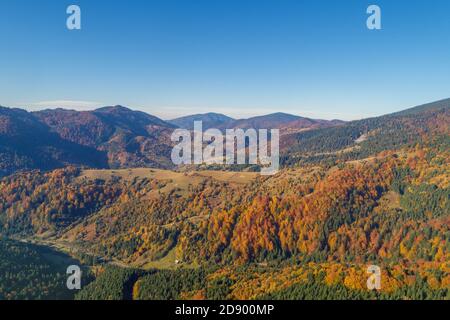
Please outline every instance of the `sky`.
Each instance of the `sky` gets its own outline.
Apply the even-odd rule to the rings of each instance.
[[[450,0],[371,0],[153,0],[39,0],[0,0],[0,105],[34,110],[58,107],[85,110],[107,105],[122,105],[167,119],[195,113],[218,112],[239,118],[276,112],[284,112],[315,118],[351,120],[386,114],[424,103],[450,97]],[[370,30],[366,27],[367,7],[376,3],[381,9],[382,30]],[[75,4],[81,8],[81,30],[67,30],[67,6]]]

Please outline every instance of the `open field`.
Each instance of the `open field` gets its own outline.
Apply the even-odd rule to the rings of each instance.
[[[148,179],[158,182],[160,186],[159,190],[154,190],[147,196],[151,197],[156,196],[158,192],[167,193],[174,191],[182,195],[191,187],[197,186],[209,180],[225,183],[232,187],[238,187],[246,184],[256,179],[260,174],[256,172],[239,172],[211,171],[206,170],[182,172],[178,172],[174,171],[148,168],[138,168],[134,169],[108,170],[84,170],[78,178],[81,180],[85,179],[92,180],[99,179],[107,181],[116,177],[128,181],[132,181],[135,179]]]
[[[134,169],[106,170],[84,170],[78,179],[88,178],[86,179],[100,179],[107,180],[113,177],[119,177],[126,180],[132,180],[136,178],[144,179],[145,178],[159,180],[172,180],[176,183],[183,184],[187,181],[195,181],[196,178],[202,180],[206,178],[211,178],[218,181],[225,182],[230,182],[240,184],[245,184],[256,178],[259,174],[256,172],[235,172],[213,171],[209,171],[205,170],[201,171],[183,172],[179,172],[168,170],[145,168],[138,168]]]

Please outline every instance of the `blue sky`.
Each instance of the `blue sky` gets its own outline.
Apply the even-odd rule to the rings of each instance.
[[[154,1],[122,0],[0,0],[0,104],[35,109],[58,106],[85,109],[103,105],[121,104],[166,118],[202,112],[221,112],[236,117],[243,117],[281,111],[316,118],[356,119],[389,113],[422,103],[450,97],[450,2],[446,0],[386,1],[343,0],[339,1],[305,0],[161,0]],[[66,7],[71,4],[80,5],[82,12],[82,31],[69,31],[66,27]],[[372,3],[382,8],[382,31],[371,31],[366,28],[366,9]]]

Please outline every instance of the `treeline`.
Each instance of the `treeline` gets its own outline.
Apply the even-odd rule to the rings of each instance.
[[[391,293],[378,292],[377,290],[353,290],[348,288],[342,284],[331,285],[327,285],[316,279],[309,279],[308,282],[293,285],[287,288],[270,294],[261,296],[260,299],[265,300],[446,300],[450,299],[450,293],[448,288],[435,290],[430,287],[427,282],[419,277],[413,285],[402,287]]]
[[[442,135],[448,116],[448,110],[436,110],[418,119],[412,116],[389,116],[385,120],[371,119],[321,132],[304,132],[317,146],[307,156],[319,156],[316,152],[335,150],[348,146],[346,140],[340,140],[340,135],[353,138],[367,133],[367,140],[359,142],[359,147],[342,154],[334,154],[336,162],[286,169],[272,177],[262,177],[238,186],[208,178],[198,185],[179,188],[168,179],[160,181],[139,177],[130,181],[113,176],[105,180],[82,179],[77,168],[68,168],[45,173],[37,171],[17,174],[0,180],[0,230],[7,234],[41,235],[48,232],[59,239],[70,242],[82,251],[110,260],[117,260],[127,264],[140,265],[161,260],[169,267],[201,265],[215,265],[223,269],[254,264],[280,268],[291,262],[289,274],[299,265],[311,263],[327,274],[326,286],[345,286],[352,295],[360,288],[363,275],[355,269],[352,274],[345,276],[343,271],[332,271],[348,265],[382,264],[394,269],[388,284],[390,295],[400,288],[414,286],[417,274],[433,290],[440,290],[449,286],[450,235],[449,196],[450,137]],[[246,270],[236,279],[237,270],[204,280],[201,274],[188,274],[181,283],[172,279],[172,273],[146,273],[130,280],[134,284],[124,292],[122,288],[132,275],[110,275],[120,281],[112,287],[113,294],[105,298],[136,297],[149,298],[168,297],[174,299],[181,296],[216,298],[223,297],[239,298],[237,287],[246,292],[240,285],[246,282],[253,291],[243,296],[255,298],[263,294],[255,288],[271,282],[275,274],[264,271],[253,273],[254,279],[245,279]],[[297,284],[283,278],[284,289]],[[322,140],[328,135],[337,141],[328,144]],[[203,290],[193,285],[194,280],[204,285]],[[417,128],[414,135],[401,130]],[[171,283],[174,291],[164,286],[163,282]],[[352,159],[351,153],[360,155]],[[369,154],[364,160],[358,158]]]
[[[435,288],[424,278],[417,273],[411,283],[393,285],[391,278],[383,270],[383,273],[382,290],[369,290],[366,286],[367,273],[357,271],[354,266],[341,269],[344,280],[340,282],[331,279],[329,274],[336,271],[336,265],[310,266],[282,268],[248,266],[231,268],[203,267],[194,269],[160,270],[141,271],[114,267],[108,267],[97,279],[77,294],[76,299],[89,300],[120,300],[124,299],[145,300],[177,300],[190,299],[203,300],[248,299],[279,300],[420,300],[428,299],[435,300],[450,299],[449,287]]]
[[[94,282],[83,288],[75,297],[78,300],[168,300],[182,299],[184,294],[203,289],[206,282],[206,272],[202,269],[161,270],[154,270],[146,271],[134,269],[122,268],[114,266],[105,266],[104,269]]]
[[[76,300],[128,300],[132,299],[132,294],[133,286],[140,273],[138,270],[108,266],[96,280],[90,283],[74,296]]]
[[[134,298],[138,300],[175,300],[183,298],[182,293],[188,294],[202,290],[205,286],[206,282],[206,275],[204,270],[200,268],[201,269],[182,269],[173,271],[167,270],[154,271],[138,280],[135,285],[134,292]]]

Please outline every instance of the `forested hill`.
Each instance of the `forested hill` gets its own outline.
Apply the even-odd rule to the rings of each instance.
[[[450,97],[449,99],[445,99],[425,104],[408,109],[389,115],[390,116],[412,115],[424,112],[441,111],[450,108]]]
[[[418,143],[444,137],[449,134],[450,114],[450,99],[447,99],[413,108],[400,112],[379,117],[350,122],[344,125],[328,128],[306,131],[286,137],[282,144],[284,148],[282,163],[287,166],[299,164],[319,162],[326,163],[334,163],[338,161],[347,161],[353,159],[362,159],[386,150],[395,150]]]
[[[93,111],[78,111],[58,109],[30,113],[23,110],[0,107],[0,176],[7,175],[19,170],[41,169],[46,170],[59,168],[69,165],[94,168],[137,167],[171,167],[170,154],[171,147],[170,136],[173,130],[174,126],[156,117],[119,106],[101,108]]]
[[[170,160],[171,145],[170,136],[175,126],[156,117],[139,111],[134,111],[122,106],[111,106],[89,111],[80,112],[60,109],[42,111],[33,113],[40,121],[44,123],[54,132],[67,141],[94,148],[107,155],[108,162],[106,167],[115,168],[142,167],[161,167],[168,168],[173,166]]]
[[[69,164],[82,166],[97,167],[102,167],[107,165],[107,156],[102,152],[88,146],[84,146],[64,139],[40,121],[32,114],[20,109],[12,109],[0,107],[0,176],[6,175],[22,169],[31,169],[36,168],[47,170],[59,167],[63,167]]]
[[[150,115],[120,106],[113,106],[90,111],[77,111],[60,109],[35,112],[30,113],[23,110],[0,107],[0,177],[22,170],[38,169],[48,170],[71,165],[88,168],[127,168],[150,167],[174,169],[170,156],[173,144],[170,140],[170,135],[177,126]],[[350,122],[316,120],[280,113],[252,118],[245,120],[234,120],[223,115],[211,114],[186,117],[173,122],[188,128],[186,121],[196,119],[206,119],[206,127],[213,125],[219,128],[277,128],[281,130],[282,165],[289,167],[298,164],[322,162],[334,163],[338,160],[360,159],[384,150],[391,150],[426,139],[431,136],[435,137],[444,134],[449,122],[449,100],[444,100],[396,113],[380,117]]]

